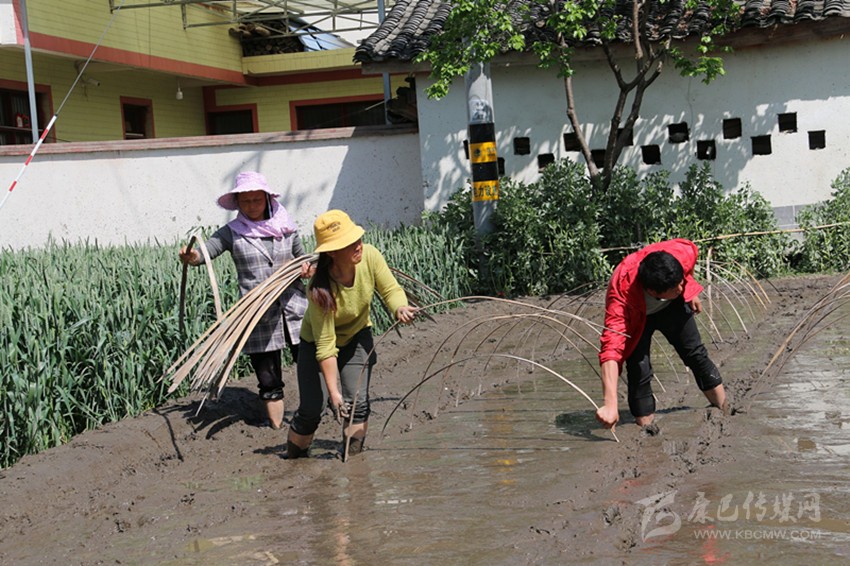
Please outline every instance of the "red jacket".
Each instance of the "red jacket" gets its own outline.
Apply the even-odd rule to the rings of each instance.
[[[685,239],[673,239],[649,245],[625,257],[615,269],[606,292],[604,329],[601,336],[600,363],[611,360],[616,360],[621,370],[623,363],[633,352],[642,334],[646,321],[646,306],[643,287],[638,278],[638,267],[643,258],[650,253],[664,250],[672,255],[682,264],[685,279],[684,300],[688,303],[704,289],[693,277],[693,272],[698,256],[698,247],[692,242]]]

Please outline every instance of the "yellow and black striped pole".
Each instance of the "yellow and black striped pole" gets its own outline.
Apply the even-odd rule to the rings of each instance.
[[[472,65],[465,78],[468,104],[468,140],[472,182],[472,205],[475,228],[478,233],[489,233],[492,228],[490,219],[499,199],[499,175],[494,123],[491,84],[489,73],[489,64],[479,63]]]

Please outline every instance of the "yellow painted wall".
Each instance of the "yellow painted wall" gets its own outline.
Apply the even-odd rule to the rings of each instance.
[[[355,96],[370,95],[383,96],[383,81],[381,76],[371,76],[362,79],[333,81],[311,83],[254,87],[223,88],[217,90],[217,106],[223,106],[256,103],[260,132],[287,131],[292,130],[290,115],[290,102],[297,101],[329,99]],[[403,75],[391,77],[391,90],[393,97],[398,86],[406,86]]]
[[[228,34],[229,24],[183,29],[180,6],[163,6],[119,10],[101,45],[136,53],[241,72],[241,47],[238,40]],[[112,17],[108,0],[44,0],[27,2],[30,31],[79,41],[95,45]],[[187,6],[190,23],[224,21],[205,9],[197,6]],[[115,0],[116,7],[122,0]]]
[[[201,88],[182,85],[184,99],[176,101],[177,78],[163,74],[137,70],[105,71],[98,72],[96,66],[85,75],[101,82],[99,87],[79,82],[60,111],[60,106],[69,91],[76,76],[75,60],[33,53],[33,67],[35,83],[50,85],[54,112],[61,111],[54,128],[58,141],[97,141],[123,139],[120,97],[152,99],[155,138],[205,135],[205,122]],[[26,83],[26,75],[23,51],[16,49],[2,49],[0,53],[0,78]]]

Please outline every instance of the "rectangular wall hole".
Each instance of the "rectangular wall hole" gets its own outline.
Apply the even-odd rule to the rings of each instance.
[[[643,163],[650,165],[656,165],[661,164],[660,146],[656,145],[647,145],[645,146],[641,146],[641,150]]]
[[[673,124],[668,125],[668,135],[670,143],[683,143],[689,140],[689,132],[688,125],[685,121],[681,123]]]
[[[537,158],[539,171],[541,170],[555,161],[554,154],[550,153],[539,154]]]
[[[502,157],[497,157],[498,176],[503,177],[505,176],[505,159]]]
[[[628,146],[632,146],[634,145],[633,138],[633,130],[629,130],[624,145],[624,147]],[[617,133],[618,137],[622,135],[625,130],[623,129],[625,128],[619,128]]]
[[[789,133],[797,132],[797,117],[796,113],[779,113],[778,117],[779,132]]]
[[[825,130],[818,131],[808,131],[809,145],[809,149],[812,150],[824,149],[826,147]]]
[[[723,139],[736,139],[742,137],[742,122],[740,118],[723,119]]]
[[[565,151],[571,151],[575,152],[580,151],[580,146],[577,134],[574,132],[568,132],[563,135],[564,142],[565,146]]]
[[[754,136],[751,138],[752,144],[752,151],[753,155],[768,155],[772,153],[771,140],[770,135],[766,135],[762,136]]]
[[[468,161],[469,159],[469,144],[468,140],[464,140],[463,143],[465,157]]]
[[[515,137],[513,141],[514,155],[526,155],[530,154],[530,138],[526,137]]]
[[[716,159],[716,145],[714,140],[697,140],[697,158],[701,160],[712,160]]]
[[[604,161],[606,153],[605,149],[592,149],[591,152],[591,156],[593,161],[597,168],[602,169],[604,168]]]

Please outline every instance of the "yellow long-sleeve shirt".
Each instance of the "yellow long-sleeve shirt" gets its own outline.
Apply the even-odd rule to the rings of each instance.
[[[371,325],[370,308],[373,296],[376,291],[393,314],[400,307],[408,305],[406,294],[391,272],[382,254],[372,245],[364,244],[361,262],[356,265],[354,283],[350,288],[331,281],[332,290],[337,306],[336,312],[324,313],[321,308],[310,299],[302,325],[300,339],[315,343],[317,348],[316,357],[318,361],[337,356],[340,347],[345,346],[360,330]]]

